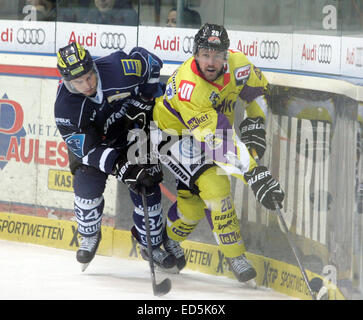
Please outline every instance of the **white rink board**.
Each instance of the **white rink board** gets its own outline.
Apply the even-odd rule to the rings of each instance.
[[[229,31],[230,44],[230,48],[243,52],[252,63],[261,68],[291,69],[292,61],[292,34],[273,33],[267,34],[268,33],[254,32]]]
[[[342,37],[341,68],[341,74],[343,75],[350,76],[363,77],[363,37],[358,38]]]
[[[0,76],[0,86],[1,112],[8,113],[6,125],[1,129],[3,145],[6,145],[7,151],[1,155],[0,160],[6,163],[0,172],[1,188],[1,201],[27,204],[50,208],[59,208],[73,210],[73,192],[49,189],[49,170],[69,171],[66,147],[56,127],[54,117],[54,105],[58,80],[21,77]],[[114,215],[116,198],[116,180],[112,176],[107,182],[105,197],[105,213]]]
[[[325,36],[294,34],[293,39],[292,68],[294,70],[298,70],[332,74],[340,74],[340,69],[341,37]]]
[[[59,22],[57,23],[56,44],[56,50],[67,45],[72,42],[76,41],[89,50],[92,55],[97,56],[104,56],[116,50],[121,49],[128,52],[137,45],[137,27],[125,26],[103,25]]]
[[[56,22],[28,21],[0,20],[0,50],[8,51],[36,53],[49,53],[54,52],[56,37],[55,30]]]
[[[167,63],[181,63],[192,55],[193,39],[198,29],[182,28],[174,28],[147,26],[123,26],[88,24],[61,22],[48,22],[5,20],[0,20],[0,62],[7,64],[6,57],[2,57],[6,52],[54,55],[59,48],[68,44],[73,41],[78,41],[83,45],[95,56],[103,56],[119,49],[129,52],[134,46],[141,46],[156,54]],[[251,62],[262,68],[304,71],[358,77],[363,78],[363,38],[313,35],[309,34],[292,34],[227,30],[231,41],[231,48],[244,52]],[[25,59],[31,65],[33,59]],[[20,58],[20,64],[24,63],[24,58]]]

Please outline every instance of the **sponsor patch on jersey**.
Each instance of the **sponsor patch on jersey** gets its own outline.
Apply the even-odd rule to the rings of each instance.
[[[218,235],[220,239],[222,244],[227,245],[231,245],[236,243],[240,241],[241,240],[241,236],[239,231],[233,231],[233,232],[223,234],[223,233]]]
[[[142,65],[141,67],[141,62],[140,60],[128,59],[122,59],[121,61],[125,75],[135,75],[140,77],[141,75]]]
[[[55,121],[57,125],[70,126],[72,125],[71,120],[66,118],[55,118]]]
[[[234,70],[234,74],[237,86],[238,85],[244,85],[247,81],[250,75],[251,69],[251,65],[247,65],[242,67],[241,67]]]
[[[122,93],[117,93],[113,95],[107,97],[108,104],[109,102],[110,104],[114,101],[125,99],[127,97],[131,95],[131,93],[129,92],[120,92]]]
[[[165,93],[169,101],[170,100],[173,98],[174,94],[173,85],[171,81],[166,87]]]
[[[193,130],[198,127],[202,124],[205,124],[210,121],[210,116],[207,114],[205,114],[198,117],[194,117],[190,119],[187,123],[190,129]]]
[[[190,101],[191,99],[192,94],[195,87],[195,83],[186,80],[182,80],[180,83],[178,90],[178,96],[180,101]]]
[[[65,139],[65,141],[67,145],[74,154],[81,158],[84,156],[83,149],[84,144],[85,136],[84,134],[75,134]]]

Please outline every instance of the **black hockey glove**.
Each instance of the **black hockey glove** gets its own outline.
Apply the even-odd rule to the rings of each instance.
[[[245,179],[253,191],[257,200],[265,207],[270,210],[275,210],[276,208],[275,204],[273,200],[274,198],[281,209],[282,207],[282,202],[284,198],[284,193],[281,188],[279,183],[272,177],[270,171],[266,167],[262,166],[258,166],[249,172],[244,174]]]
[[[126,119],[126,127],[129,129],[135,128],[139,128],[143,130],[148,129],[152,116],[153,109],[155,102],[154,100],[148,100],[144,99],[140,96],[136,96],[138,97],[128,99],[123,103],[127,108],[126,115],[125,113]]]
[[[142,187],[145,187],[146,189],[151,188],[158,184],[162,181],[163,177],[162,169],[160,164],[151,164],[145,165],[131,164],[131,162],[126,160],[119,160],[116,164],[113,173],[118,180],[124,183],[133,191],[137,193],[141,192]]]
[[[241,134],[241,140],[246,146],[251,153],[253,148],[257,152],[258,158],[261,159],[265,153],[266,145],[266,133],[265,129],[264,120],[261,116],[256,118],[247,118],[243,120],[239,127]]]

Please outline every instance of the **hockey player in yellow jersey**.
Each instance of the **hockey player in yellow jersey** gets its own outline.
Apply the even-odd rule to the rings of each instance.
[[[258,201],[273,211],[277,203],[281,208],[284,195],[279,184],[271,175],[267,167],[259,166],[251,155],[253,149],[261,159],[266,148],[264,123],[268,113],[266,97],[268,83],[259,69],[249,62],[242,52],[229,50],[229,40],[225,27],[212,24],[204,24],[194,38],[193,56],[182,64],[168,80],[164,96],[157,98],[153,114],[157,129],[152,132],[152,140],[157,146],[160,160],[177,178],[177,200],[169,210],[167,218],[164,243],[164,248],[177,258],[179,271],[185,266],[185,258],[179,243],[187,238],[201,220],[206,216],[220,250],[224,253],[236,278],[242,282],[252,279],[256,276],[256,271],[243,254],[246,250],[243,243],[231,193],[228,174],[239,178],[250,185]],[[240,124],[241,140],[236,134],[233,126],[235,102],[239,97],[247,103],[247,118]]]

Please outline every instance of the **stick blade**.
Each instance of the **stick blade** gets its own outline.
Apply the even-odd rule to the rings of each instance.
[[[171,289],[171,281],[169,278],[165,278],[163,281],[158,284],[155,283],[154,290],[154,295],[157,296],[162,296],[168,294]]]

